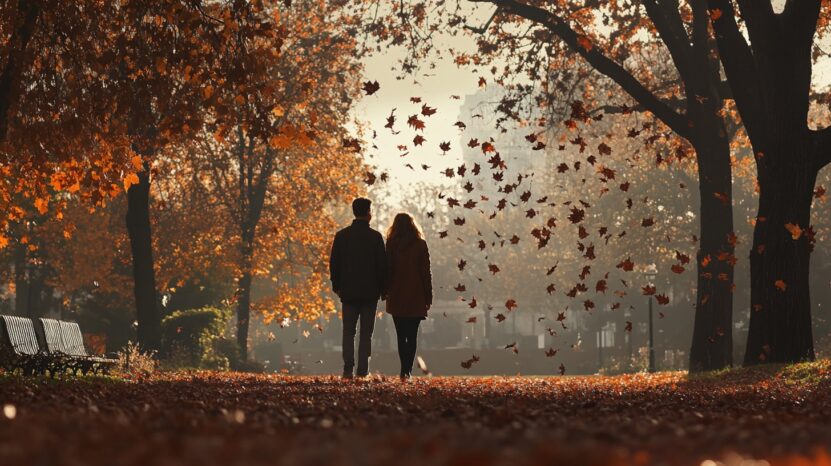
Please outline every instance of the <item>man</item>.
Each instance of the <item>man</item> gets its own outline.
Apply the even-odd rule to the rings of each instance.
[[[338,295],[342,303],[343,336],[342,340],[344,365],[343,378],[352,378],[355,366],[354,349],[354,339],[358,322],[360,319],[360,332],[356,375],[363,378],[368,374],[371,351],[371,342],[378,300],[386,295],[387,273],[387,259],[382,235],[370,227],[371,213],[371,200],[360,198],[353,200],[352,208],[355,218],[351,225],[336,233],[330,256],[330,276],[334,292]]]

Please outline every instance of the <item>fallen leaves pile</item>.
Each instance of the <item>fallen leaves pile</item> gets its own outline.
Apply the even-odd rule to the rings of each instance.
[[[831,389],[831,361],[796,366],[743,369],[699,377],[678,373],[641,374],[610,377],[419,377],[409,384],[378,376],[362,381],[343,381],[338,378],[203,372],[160,373],[142,381],[100,378],[54,380],[0,375],[0,464],[5,466],[28,465],[391,465],[664,464],[831,464]]]

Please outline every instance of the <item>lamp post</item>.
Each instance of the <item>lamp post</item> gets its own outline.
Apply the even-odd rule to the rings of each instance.
[[[648,372],[653,373],[656,371],[654,347],[653,311],[653,298],[650,294],[648,304]],[[653,285],[653,281],[657,274],[657,266],[653,263],[648,266],[646,270],[645,275],[649,281],[649,285]]]

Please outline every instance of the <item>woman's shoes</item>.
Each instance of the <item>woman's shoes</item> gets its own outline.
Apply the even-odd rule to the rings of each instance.
[[[410,373],[406,373],[402,372],[400,375],[400,379],[402,383],[408,383],[410,382],[412,377]]]

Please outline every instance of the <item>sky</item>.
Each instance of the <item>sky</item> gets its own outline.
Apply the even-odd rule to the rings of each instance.
[[[406,186],[412,183],[425,182],[438,185],[448,180],[441,173],[444,168],[458,166],[463,158],[461,148],[471,136],[465,135],[453,124],[457,121],[466,96],[476,93],[479,89],[478,80],[480,75],[470,67],[458,68],[449,55],[435,60],[436,67],[413,77],[397,79],[399,75],[391,69],[404,54],[404,49],[394,48],[383,52],[374,54],[364,59],[365,78],[371,81],[379,81],[380,89],[372,95],[363,97],[355,109],[356,116],[368,129],[367,140],[373,142],[378,148],[366,151],[366,163],[377,167],[375,174],[387,172],[389,176],[390,197],[386,204],[395,205],[402,195],[406,195]],[[831,59],[824,59],[814,67],[813,80],[815,88],[822,88],[831,85]],[[407,116],[419,113],[423,103],[438,110],[433,116],[422,117],[427,127],[425,131],[417,132],[406,125]],[[448,41],[453,41],[452,46],[458,50],[475,52],[475,44],[469,34],[455,37],[438,37],[438,42],[445,47],[450,45]],[[400,134],[394,135],[384,126],[393,107],[396,115],[395,129]],[[426,140],[422,146],[414,146],[412,140],[415,134],[422,134]],[[831,53],[831,37],[819,44],[825,52]],[[444,155],[439,148],[440,142],[450,142],[450,150]],[[398,144],[406,144],[409,154],[402,159]],[[410,97],[421,97],[421,103],[410,103]],[[481,10],[480,14],[485,20],[490,10]],[[422,163],[431,166],[429,170],[421,170]],[[373,130],[377,131],[377,137],[372,141]],[[407,162],[413,166],[414,170],[406,167]],[[461,98],[453,99],[454,95]]]

